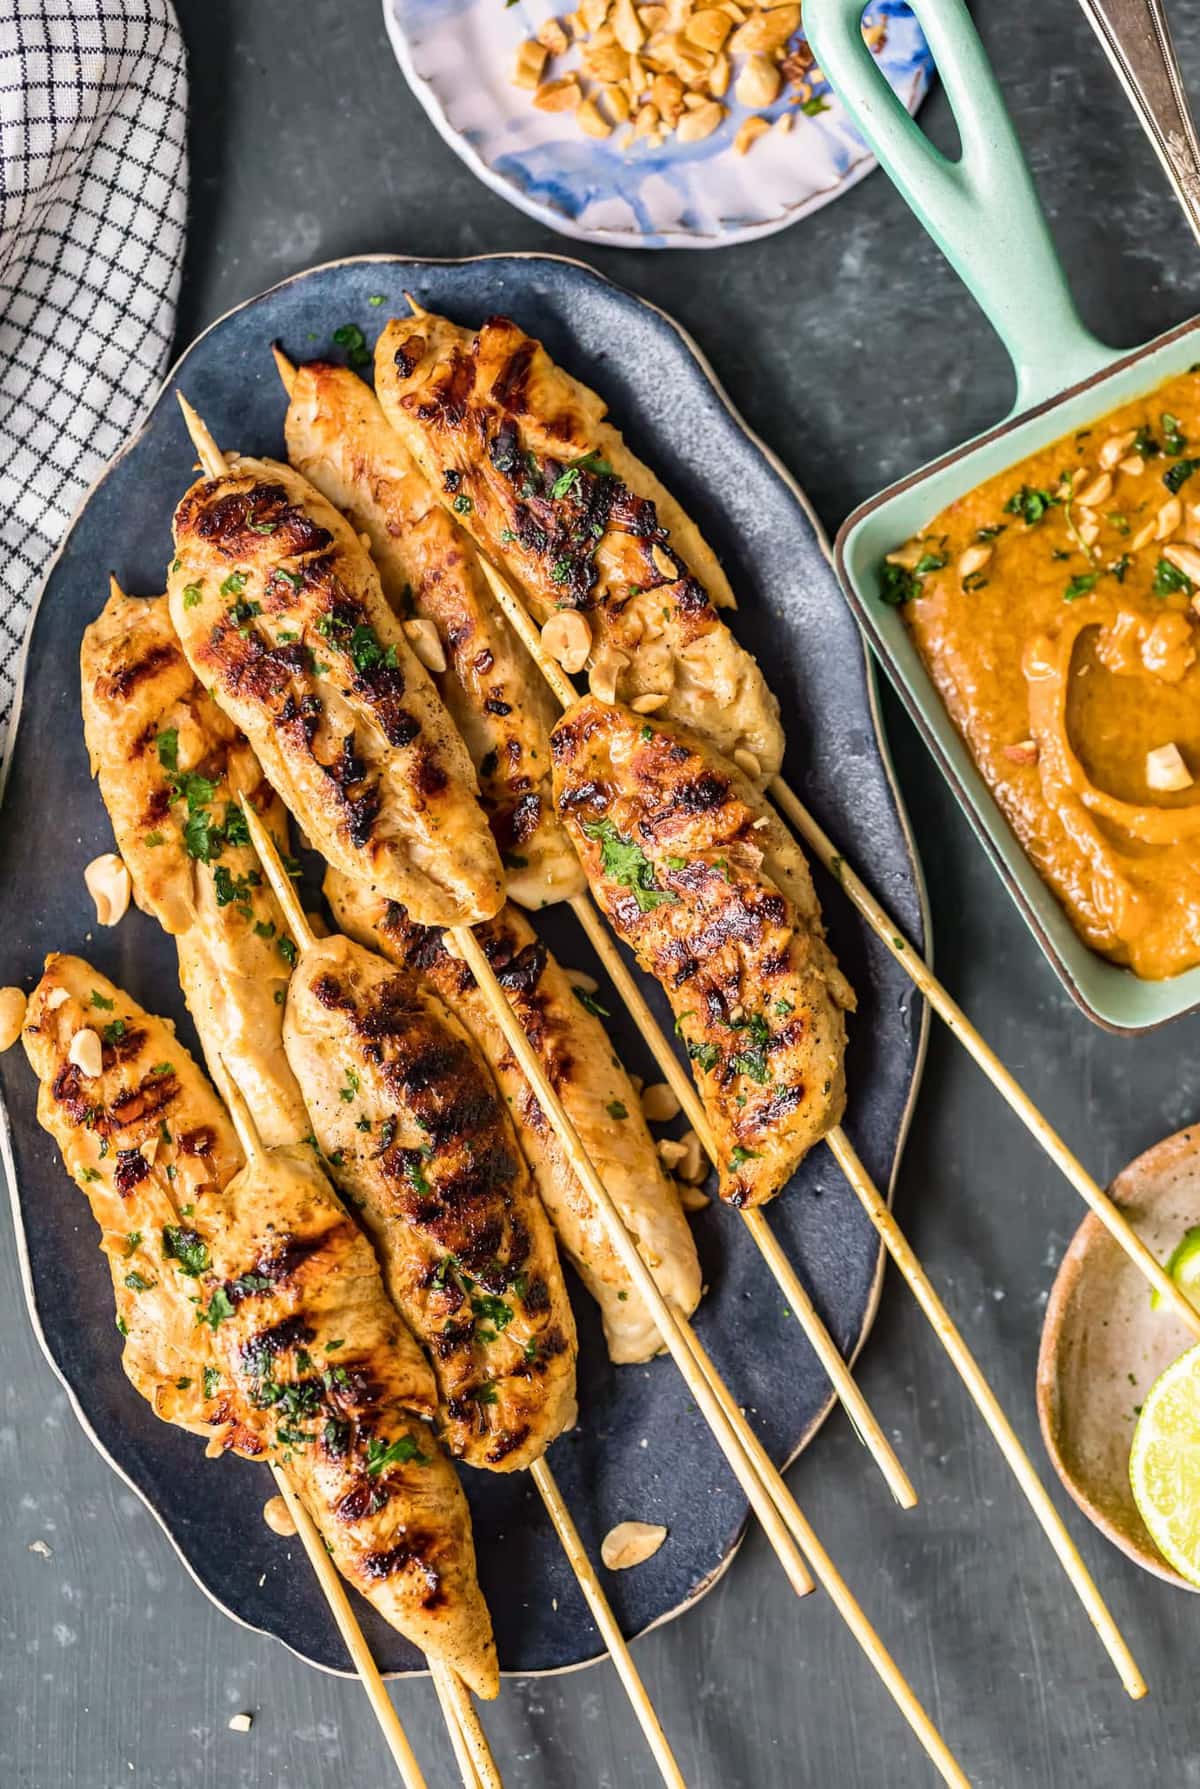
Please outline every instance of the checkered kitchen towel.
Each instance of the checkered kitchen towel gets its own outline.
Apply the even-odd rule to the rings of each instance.
[[[186,80],[183,44],[169,0],[0,0],[0,737],[10,708],[16,664],[31,603],[83,491],[141,418],[162,377],[173,334],[186,213]]]

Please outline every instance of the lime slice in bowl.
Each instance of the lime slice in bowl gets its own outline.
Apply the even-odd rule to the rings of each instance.
[[[1187,1580],[1200,1589],[1200,1348],[1199,1344],[1175,1360],[1155,1382],[1145,1399],[1134,1433],[1130,1458],[1130,1480],[1134,1498],[1152,1539],[1166,1560]]]
[[[1200,1309],[1200,1226],[1189,1227],[1174,1249],[1166,1265],[1167,1271],[1189,1300]],[[1152,1288],[1150,1295],[1151,1308],[1156,1310],[1162,1307],[1162,1297],[1156,1288]]]

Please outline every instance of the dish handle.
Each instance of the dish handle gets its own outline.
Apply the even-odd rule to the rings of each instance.
[[[1100,370],[1116,356],[1085,329],[1076,310],[1026,163],[985,52],[963,0],[908,0],[925,35],[951,104],[963,148],[960,159],[952,162],[927,138],[890,89],[862,35],[864,0],[803,0],[803,27],[819,64],[859,130],[911,209],[962,279],[1002,339],[1013,362],[1017,383],[1015,412],[1025,410]]]

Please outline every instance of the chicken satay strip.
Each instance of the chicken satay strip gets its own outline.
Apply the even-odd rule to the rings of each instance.
[[[276,462],[238,459],[225,477],[200,480],[183,496],[174,516],[176,555],[167,580],[171,617],[195,674],[250,742],[268,778],[316,849],[346,873],[359,876],[433,923],[473,923],[496,912],[504,897],[500,860],[480,804],[474,768],[426,670],[387,603],[368,554],[352,528],[303,477]]]
[[[385,1294],[375,1257],[305,1147],[272,1151],[247,1168],[222,1102],[171,1030],[80,958],[52,955],[29,1003],[23,1044],[39,1081],[38,1115],[93,1209],[112,1274],[126,1374],[162,1419],[209,1438],[211,1450],[285,1461],[342,1571],[382,1614],[423,1649],[445,1657],[483,1696],[497,1693],[496,1664],[488,1617],[478,1590],[466,1503],[452,1467],[419,1413],[433,1413],[437,1392],[428,1364]],[[100,1073],[84,1073],[71,1055],[87,1056],[83,1033],[98,1038]]]
[[[227,1220],[211,1234],[208,1314],[225,1367],[266,1450],[285,1467],[311,1512],[341,1573],[395,1626],[427,1654],[445,1660],[481,1696],[494,1697],[500,1684],[490,1618],[479,1588],[468,1508],[457,1474],[429,1426],[412,1412],[437,1398],[430,1370],[386,1294],[371,1244],[349,1217],[307,1144],[257,1154],[226,1188]]]
[[[248,836],[237,798],[245,792],[278,842],[287,841],[286,815],[248,745],[196,680],[173,631],[165,597],[142,599],[114,593],[84,635],[81,651],[82,709],[90,762],[112,822],[119,853],[129,869],[135,901],[176,937],[183,990],[207,1056],[219,1051],[252,1102],[265,1143],[300,1140],[310,1128],[300,1092],[288,1066],[282,1042],[283,1003],[294,947]]]
[[[486,1067],[462,1027],[436,998],[390,964],[344,937],[332,936],[306,948],[292,979],[285,1016],[285,1044],[331,1173],[377,1245],[390,1295],[431,1358],[439,1386],[442,1433],[452,1454],[477,1467],[507,1471],[529,1466],[575,1418],[575,1329],[549,1225],[534,1191],[507,1115]]]
[[[59,1147],[65,1167],[89,1202],[112,1277],[124,1372],[158,1417],[255,1458],[263,1451],[255,1433],[242,1423],[240,1404],[216,1355],[212,1330],[197,1323],[199,1285],[184,1269],[190,1258],[186,1239],[193,1215],[220,1206],[224,1187],[244,1161],[226,1113],[192,1059],[163,1021],[146,1014],[109,980],[77,956],[48,956],[44,972],[28,1003],[23,1044],[39,1083],[37,1118]],[[88,1057],[96,1073],[84,1072],[72,1055]]]
[[[580,1003],[566,974],[518,910],[509,905],[476,934],[587,1151],[665,1297],[683,1316],[690,1316],[700,1300],[701,1276],[694,1242],[675,1187],[657,1155],[637,1095],[599,1018]],[[479,1045],[505,1099],[540,1196],[560,1240],[600,1310],[609,1354],[615,1364],[643,1363],[662,1349],[658,1328],[611,1245],[607,1231],[575,1175],[468,967],[446,950],[441,932],[416,925],[397,904],[384,901],[332,870],[325,879],[325,893],[340,929],[410,972],[441,999]]]
[[[578,849],[594,895],[615,929],[668,994],[717,1144],[721,1196],[737,1207],[760,1205],[782,1189],[809,1148],[840,1120],[844,1105],[844,1013],[855,999],[827,944],[808,865],[794,842],[747,777],[682,728],[589,698],[565,712],[554,731],[556,804]]]
[[[292,464],[366,537],[387,599],[400,621],[434,628],[436,641],[425,634],[424,658],[475,765],[483,803],[505,867],[509,897],[533,909],[579,894],[584,886],[578,861],[553,812],[549,736],[557,709],[542,678],[492,598],[481,573],[474,544],[437,497],[406,447],[387,423],[370,387],[349,368],[317,362],[295,368],[286,422],[287,449]]]
[[[514,576],[540,623],[563,610],[581,613],[591,629],[593,688],[602,682],[623,701],[662,698],[659,712],[692,726],[726,754],[751,753],[763,780],[778,771],[784,747],[777,705],[754,658],[737,643],[717,610],[733,597],[710,547],[607,420],[603,400],[556,365],[541,346],[506,318],[490,318],[477,333],[423,313],[387,324],[376,348],[376,390],[384,413],[445,499],[461,506],[461,520],[485,552]]]

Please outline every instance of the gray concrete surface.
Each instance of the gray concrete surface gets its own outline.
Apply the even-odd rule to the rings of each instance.
[[[191,55],[193,214],[179,340],[234,302],[310,262],[370,249],[453,255],[516,248],[574,251],[674,313],[697,336],[752,425],[787,459],[832,527],[860,497],[999,415],[1010,394],[1001,348],[881,176],[785,235],[708,257],[576,251],[493,198],[444,147],[407,91],[387,49],[376,0],[180,0]],[[1153,1687],[1148,1703],[1128,1704],[991,1445],[908,1297],[891,1281],[859,1375],[919,1482],[921,1507],[899,1516],[839,1416],[790,1475],[797,1492],[981,1789],[1200,1785],[1200,1724],[1193,1662],[1200,1607],[1141,1574],[1070,1513],[1071,1524]],[[89,1448],[28,1331],[5,1214],[0,1217],[0,1783],[7,1789],[302,1789],[393,1780],[359,1689],[312,1673],[280,1648],[230,1625],[185,1577],[157,1526]],[[639,1643],[637,1654],[692,1789],[893,1789],[932,1782],[932,1772],[824,1599],[796,1608],[765,1546],[753,1534],[734,1568],[696,1612]],[[889,731],[929,876],[941,975],[1101,1176],[1197,1114],[1200,1024],[1192,1020],[1143,1041],[1117,1041],[1086,1025],[1058,989],[918,743],[889,700]],[[1081,14],[1070,0],[1014,0],[977,9],[1088,323],[1117,343],[1132,343],[1187,316],[1197,302],[1196,249]],[[967,1060],[936,1028],[897,1203],[903,1221],[1040,1463],[1032,1390],[1039,1323],[1055,1264],[1080,1215],[1077,1203]],[[509,1784],[648,1789],[658,1781],[610,1668],[509,1686],[486,1720]],[[426,1684],[395,1691],[432,1783],[452,1782],[449,1752]],[[1200,6],[1175,0],[1176,27],[1187,71],[1200,82]],[[924,122],[944,146],[954,139],[944,99],[935,93]],[[227,1732],[230,1713],[254,1710],[250,1736]]]

